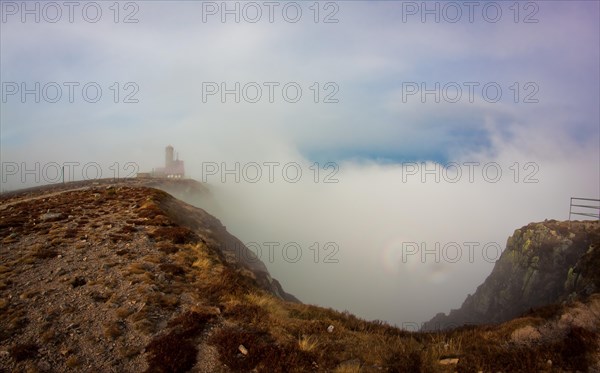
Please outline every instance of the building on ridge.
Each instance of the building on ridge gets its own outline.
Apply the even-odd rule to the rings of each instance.
[[[159,178],[182,179],[185,177],[184,161],[178,159],[178,153],[174,158],[174,150],[173,146],[169,145],[165,148],[165,166],[156,168],[150,173],[151,177]],[[144,173],[141,177],[145,177]]]

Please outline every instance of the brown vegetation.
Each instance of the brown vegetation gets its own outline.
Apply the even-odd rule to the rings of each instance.
[[[0,371],[26,371],[45,364],[55,370],[178,372],[221,372],[234,371],[285,372],[327,371],[332,372],[408,372],[587,371],[598,368],[600,296],[594,295],[584,301],[532,310],[522,317],[500,325],[465,327],[445,332],[418,333],[401,330],[384,322],[363,320],[349,313],[315,306],[284,301],[260,286],[253,272],[237,263],[228,262],[213,238],[194,227],[174,224],[185,211],[164,192],[125,183],[109,186],[100,185],[50,194],[35,194],[3,199],[0,208],[0,353]]]

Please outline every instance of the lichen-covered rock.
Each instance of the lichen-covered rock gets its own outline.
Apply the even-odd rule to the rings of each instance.
[[[533,223],[516,230],[512,236],[508,238],[506,248],[483,284],[478,287],[474,295],[468,295],[460,309],[451,311],[448,315],[438,314],[423,326],[423,330],[447,329],[466,324],[497,323],[509,320],[533,308],[559,302],[576,296],[592,294],[600,289],[600,223],[596,221],[583,221],[561,222],[551,220],[539,223]]]

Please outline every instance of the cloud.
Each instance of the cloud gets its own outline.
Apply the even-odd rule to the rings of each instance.
[[[491,270],[496,245],[484,251],[484,244],[496,243],[502,248],[513,230],[531,221],[548,218],[565,219],[569,196],[597,197],[600,181],[598,2],[536,2],[539,10],[520,3],[519,21],[528,13],[540,21],[536,23],[515,22],[510,3],[499,3],[503,11],[500,22],[486,22],[478,12],[474,22],[420,22],[420,14],[403,22],[403,2],[340,2],[325,9],[325,3],[319,3],[318,23],[310,3],[298,3],[303,12],[299,23],[285,22],[279,4],[272,24],[267,17],[256,23],[221,21],[220,14],[203,21],[203,2],[135,2],[137,23],[122,22],[134,8],[120,8],[118,24],[104,2],[102,19],[94,24],[80,18],[72,22],[21,22],[19,17],[0,23],[2,102],[0,111],[2,162],[33,167],[49,163],[80,162],[80,168],[93,161],[109,176],[117,163],[123,175],[125,163],[135,162],[141,170],[148,170],[163,163],[163,147],[172,144],[186,163],[188,175],[211,184],[218,205],[205,206],[245,242],[259,244],[265,263],[286,289],[310,303],[346,309],[368,318],[383,319],[401,325],[408,322],[421,322],[438,312],[457,307]],[[14,189],[35,183],[31,176],[3,174],[2,189]],[[40,82],[39,104],[34,94],[5,95],[8,83],[24,83],[29,90]],[[56,82],[62,88],[62,98],[56,103],[47,102],[46,84]],[[438,82],[437,102],[434,93],[407,95],[406,83],[433,90]],[[87,83],[99,85],[103,93],[96,103],[82,91]],[[497,101],[489,100],[494,91],[483,91],[487,83],[500,87],[502,95]],[[263,178],[255,184],[244,179],[260,165]],[[220,91],[207,96],[206,83],[216,84]],[[301,181],[289,182],[298,166],[302,172]],[[239,93],[227,93],[223,104],[222,88],[233,90],[239,82]],[[268,165],[276,166],[273,183],[268,181]],[[78,83],[69,102],[68,81]],[[257,86],[262,90],[259,102],[251,102]],[[207,167],[217,165],[219,173],[206,176]],[[453,103],[457,84],[462,90],[462,97]],[[222,184],[220,170],[233,170]],[[451,264],[458,243],[462,257]],[[478,83],[470,100],[468,83]],[[339,21],[336,23],[323,23],[327,14]],[[298,246],[303,256],[294,262]],[[298,86],[303,94],[294,102]],[[492,183],[499,168],[503,174]],[[232,182],[236,172],[241,182]]]

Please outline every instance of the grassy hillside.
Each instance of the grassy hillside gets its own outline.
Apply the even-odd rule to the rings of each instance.
[[[587,371],[599,368],[598,343],[600,296],[592,295],[584,301],[544,308],[503,324],[472,327],[441,333],[410,333],[383,323],[361,320],[351,314],[285,300],[258,268],[238,260],[222,241],[231,239],[209,215],[158,190],[126,183],[78,184],[75,188],[45,189],[0,197],[0,372],[92,371],[147,372],[220,372],[239,371],[280,372],[328,371],[333,372],[408,372]]]

